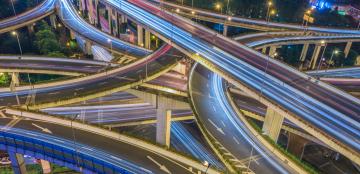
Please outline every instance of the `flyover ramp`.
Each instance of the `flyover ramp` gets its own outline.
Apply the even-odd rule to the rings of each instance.
[[[89,60],[84,60],[68,58],[58,58],[38,56],[0,56],[0,72],[11,72],[30,73],[53,74],[63,75],[76,76],[94,73],[104,70],[106,68],[113,68],[119,65],[105,62]]]
[[[174,3],[158,0],[148,0],[151,2],[155,2],[157,6],[163,7],[172,11],[180,15],[190,18],[221,24],[226,24],[224,25],[250,29],[262,31],[279,31],[298,30],[302,30],[318,32],[324,33],[341,34],[360,34],[360,30],[345,28],[338,28],[310,26],[311,27],[304,28],[304,26],[299,24],[286,23],[270,22],[260,19],[254,19],[236,16],[231,16],[224,14],[220,14],[212,11],[196,8],[186,6],[182,6]],[[179,9],[178,13],[175,9]],[[192,11],[196,13],[192,15]]]
[[[37,21],[42,19],[54,13],[55,11],[55,5],[57,0],[44,0],[44,2],[35,7],[30,10],[12,17],[5,19],[0,21],[0,34],[7,32],[12,31],[25,26],[32,25]]]
[[[0,102],[2,106],[17,105],[16,99],[16,95],[19,96],[21,105],[25,106],[25,101],[29,95],[36,95],[35,98],[36,103],[29,103],[26,105],[30,108],[39,109],[45,107],[54,107],[60,105],[75,103],[85,100],[102,96],[112,93],[128,89],[134,85],[135,86],[154,78],[169,70],[172,66],[176,65],[177,61],[183,58],[182,55],[175,51],[171,46],[167,45],[150,55],[146,58],[125,66],[103,71],[103,72],[78,78],[71,79],[59,82],[55,82],[43,84],[36,84],[32,86],[22,86],[16,87],[16,92],[11,92],[10,88],[0,88],[0,94],[1,98]],[[148,72],[144,71],[148,65]],[[147,73],[149,77],[145,77]],[[56,97],[56,101],[52,100]]]
[[[352,96],[331,86],[316,80],[292,68],[246,47],[207,29],[189,20],[182,18],[175,14],[167,13],[152,5],[143,1],[131,0],[132,1],[111,0],[105,2],[126,13],[132,18],[143,24],[148,26],[150,30],[167,42],[171,42],[174,46],[212,70],[254,97],[258,99],[263,103],[271,107],[294,123],[301,127],[344,155],[357,163],[360,163],[359,153],[360,145],[356,140],[359,139],[358,113],[360,113],[359,100]]]
[[[82,144],[89,146],[96,149],[100,149],[114,156],[124,159],[151,171],[153,173],[165,173],[163,167],[154,162],[148,157],[152,158],[162,165],[164,165],[167,169],[173,173],[192,173],[189,169],[190,165],[195,170],[205,171],[206,167],[199,163],[158,146],[151,144],[147,142],[101,128],[73,121],[37,113],[23,112],[12,109],[6,109],[7,114],[17,115],[24,118],[31,118],[29,119],[21,119],[13,128],[23,129],[40,133],[44,133],[38,126],[51,130],[51,136],[68,140],[73,141],[73,130],[76,137],[76,142]],[[212,173],[219,173],[213,170],[208,170]],[[34,126],[35,123],[38,127]]]

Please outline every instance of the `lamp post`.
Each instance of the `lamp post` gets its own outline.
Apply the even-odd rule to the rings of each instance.
[[[11,33],[14,37],[15,35],[17,40],[20,53],[21,57],[23,53],[22,50],[21,44],[19,39],[18,34],[16,31],[12,31]]]
[[[268,24],[268,20],[270,13],[270,9],[272,5],[272,1],[268,1],[267,5],[268,5],[266,19],[266,20]]]
[[[330,58],[329,63],[327,67],[327,71],[329,69],[330,65],[331,61],[332,63],[333,56],[339,53],[341,51],[335,50],[332,52],[332,54]]]
[[[211,165],[208,161],[205,161],[204,160],[203,165],[207,167],[205,171],[205,174],[207,174],[207,172],[209,168]]]
[[[219,4],[216,4],[215,8],[220,11],[220,14],[222,14],[222,8],[221,4],[217,3]]]
[[[270,19],[271,15],[275,15],[276,11],[275,10],[271,10],[269,14],[267,19],[267,23],[271,22],[270,21]]]
[[[79,117],[79,114],[76,114],[71,120],[70,124],[71,123],[70,127],[71,125],[72,135],[73,140],[75,155],[76,153],[76,160],[77,164],[80,169],[81,170],[79,158],[77,149],[76,140],[75,132],[73,128],[73,121]]]
[[[227,5],[226,14],[229,15],[230,14],[229,7],[229,1],[231,0],[227,0]]]

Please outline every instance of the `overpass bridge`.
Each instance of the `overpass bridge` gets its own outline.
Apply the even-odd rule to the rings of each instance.
[[[111,5],[124,12],[130,14],[134,18],[146,25],[156,34],[160,37],[167,38],[177,48],[185,52],[204,65],[224,77],[264,103],[272,107],[293,122],[311,132],[321,139],[340,151],[352,160],[356,159],[358,155],[354,156],[355,151],[348,149],[350,144],[354,143],[347,136],[333,135],[337,138],[329,138],[329,132],[325,133],[317,127],[328,129],[323,125],[319,125],[313,120],[308,118],[316,118],[317,114],[309,112],[309,109],[318,105],[312,112],[318,112],[320,110],[328,116],[336,119],[345,118],[356,119],[356,111],[352,113],[348,112],[345,108],[355,106],[358,99],[352,97],[327,85],[320,82],[306,81],[308,76],[287,67],[278,62],[271,60],[267,63],[267,58],[255,52],[201,27],[194,23],[181,18],[176,15],[164,12],[145,2],[133,1],[128,2],[122,1],[115,3],[115,1],[106,1]],[[282,105],[286,104],[271,94],[285,95],[294,102],[290,108],[288,101],[285,106],[280,107],[269,100],[271,98]],[[321,96],[329,92],[333,95],[329,96],[336,98],[337,103],[345,103],[341,106],[336,106],[330,101],[323,100]],[[245,65],[244,61],[263,71],[268,63],[269,68],[265,74],[260,73],[252,67],[232,64],[235,62]],[[302,85],[305,83],[312,89],[303,90],[304,86],[298,86],[292,81],[296,79],[302,81]],[[296,104],[300,101],[307,103],[311,103],[312,105],[305,104],[305,107],[309,107],[306,112],[299,112],[303,106]],[[343,124],[335,123],[331,123],[343,128],[345,135],[352,132],[345,133],[348,128]],[[317,126],[311,127],[303,123],[304,119],[311,122]],[[266,81],[265,85],[276,85],[276,89],[270,86],[266,87],[267,91],[263,90],[264,81]],[[284,74],[288,74],[287,78],[276,74],[280,71],[284,70]],[[280,78],[283,83],[278,83],[274,81],[273,77]],[[333,106],[338,112],[335,113],[329,112]],[[254,79],[255,75],[262,77],[261,81]],[[348,145],[340,145],[348,140],[344,139],[350,140]],[[250,81],[245,82],[243,78],[252,79],[250,84]],[[263,62],[261,66],[253,63],[256,62]],[[196,27],[196,30],[187,28],[189,26]],[[209,46],[210,40],[216,47]],[[296,98],[300,94],[307,97]],[[341,120],[353,124],[356,122]],[[242,60],[236,60],[233,55]],[[289,74],[295,75],[289,79]],[[252,92],[257,88],[258,92]],[[345,141],[337,141],[338,138]],[[276,91],[270,93],[271,89]],[[255,82],[260,84],[255,86]],[[222,59],[217,58],[221,55]],[[248,70],[245,72],[241,69]],[[350,104],[345,107],[346,103]],[[196,37],[194,35],[202,35]],[[246,58],[243,54],[247,54]],[[262,97],[266,94],[266,98]],[[299,120],[300,114],[302,118]],[[353,144],[353,148],[357,145]],[[250,75],[252,72],[254,76]],[[342,115],[340,118],[338,114]],[[230,76],[236,77],[235,79]],[[259,95],[261,90],[261,96]]]
[[[7,132],[12,139],[13,132],[19,134],[17,130],[30,133],[20,139],[26,142],[29,141],[33,143],[36,141],[46,141],[43,145],[59,147],[69,142],[73,144],[65,147],[71,148],[65,151],[55,148],[53,152],[60,151],[57,155],[51,156],[61,161],[69,163],[77,167],[81,167],[101,173],[106,173],[104,166],[119,172],[119,168],[124,168],[128,171],[138,173],[159,173],[191,173],[199,171],[203,172],[207,169],[202,164],[147,142],[91,125],[78,122],[71,119],[69,120],[37,113],[25,112],[8,108],[5,112],[7,114],[16,115],[20,118],[30,118],[28,119],[21,119],[18,123],[1,135],[5,137]],[[27,146],[5,142],[4,144],[18,148],[23,148],[44,155],[44,151],[40,151]],[[52,132],[47,134],[33,124],[35,124],[42,127],[45,127]],[[73,137],[74,133],[76,137],[76,143],[81,146],[74,147]],[[80,163],[76,163],[76,153],[79,153]],[[9,121],[0,121],[4,128]],[[90,158],[90,165],[81,161]],[[75,151],[72,158],[66,153],[71,153],[71,151]],[[49,137],[59,140],[60,141],[49,141]],[[219,173],[209,168],[208,172],[213,173]],[[107,143],[106,145],[102,142],[117,142],[115,143]],[[101,155],[104,156],[99,159],[97,158]],[[84,154],[84,151],[91,154]],[[97,163],[100,167],[95,167]],[[111,158],[103,158],[111,156]],[[153,159],[152,161],[149,157]]]
[[[158,29],[151,28],[153,29],[151,30],[157,30],[160,34],[165,35],[165,37],[173,39],[174,40],[170,40],[173,41],[178,48],[181,47],[182,47],[182,51],[188,51],[187,54],[190,55],[194,56],[194,54],[196,55],[195,57],[199,56],[198,61],[199,59],[203,61],[200,56],[203,56],[207,58],[212,56],[207,55],[204,55],[204,52],[200,51],[193,50],[190,48],[183,48],[187,46],[182,45],[185,43],[174,42],[180,38],[182,37],[176,36],[177,38],[171,37],[171,34],[175,35],[177,33],[173,32],[169,32],[161,31]],[[125,3],[126,7],[120,7],[120,9],[125,8],[125,12],[127,10],[128,14],[130,12],[132,18],[137,18],[139,19],[139,15],[134,17],[134,12],[133,9],[135,8],[130,5],[129,7],[128,4]],[[218,50],[215,47],[215,52],[219,52],[223,55],[225,54],[225,57],[231,57],[231,54],[230,56],[224,53],[223,53]],[[168,21],[170,21],[172,20],[168,18],[169,16],[163,14]],[[186,37],[190,36],[183,33],[181,34],[184,34],[183,39]],[[216,36],[212,37],[215,38],[216,42],[219,36],[214,35]],[[178,28],[176,26],[172,25],[174,29],[178,30]],[[234,52],[231,52],[231,50],[225,50],[227,51],[234,55]],[[136,10],[139,10],[139,13],[143,13],[144,12],[138,9]],[[167,25],[165,21],[164,23],[160,24],[161,25]],[[201,48],[199,49],[199,47],[193,47],[200,50],[202,50]],[[202,46],[204,46],[205,49],[206,47],[206,45],[199,44]],[[150,24],[145,22],[143,23],[148,24],[146,25],[151,26],[153,25],[147,25]],[[207,38],[199,38],[202,39],[207,40]],[[253,54],[257,55],[255,53],[251,53],[251,51],[248,51],[252,54]],[[160,25],[158,23],[155,25],[152,26]],[[140,3],[140,5],[144,5],[145,4]],[[146,18],[147,17],[142,16],[142,18]],[[120,2],[122,3],[123,6],[124,4],[124,2]],[[163,30],[165,30],[170,28],[166,28]],[[212,36],[212,34],[211,34],[207,36]],[[240,86],[242,85],[240,84],[236,84]],[[223,74],[221,75],[225,76],[225,74]],[[330,88],[333,92],[334,90]],[[184,22],[182,21],[180,20],[180,22]],[[346,94],[345,97],[346,98],[347,98]],[[195,40],[198,39],[197,37]],[[330,87],[325,86],[328,88]],[[175,16],[176,18],[178,17],[176,16]],[[187,42],[185,39],[184,42],[186,41]],[[226,70],[224,71],[229,71],[227,70]],[[339,93],[340,92],[336,91],[337,92]],[[139,5],[138,3],[137,5]],[[148,20],[147,22],[149,22]],[[174,22],[173,20],[172,22]],[[191,45],[190,43],[189,45]],[[247,52],[246,50],[245,52]],[[219,70],[218,72],[220,72]],[[231,79],[230,77],[229,79]],[[249,85],[248,83],[247,85]],[[261,98],[260,96],[259,98]],[[282,109],[281,107],[280,109]],[[147,7],[148,9],[148,6]],[[151,23],[151,20],[150,21]],[[221,42],[221,39],[220,40]],[[179,45],[181,46],[178,46]],[[266,77],[265,78],[266,80]]]
[[[230,26],[251,29],[261,31],[287,31],[291,30],[304,31],[310,31],[322,33],[345,34],[360,34],[360,31],[356,30],[357,29],[341,28],[320,27],[312,26],[306,27],[302,25],[298,24],[284,23],[270,22],[260,19],[254,19],[236,16],[233,16],[225,14],[220,14],[215,12],[202,9],[194,8],[188,6],[184,6],[169,2],[158,0],[148,0],[155,4],[172,12],[188,18],[200,20],[214,23],[223,24],[224,26],[224,35],[226,36],[227,31],[227,27]]]

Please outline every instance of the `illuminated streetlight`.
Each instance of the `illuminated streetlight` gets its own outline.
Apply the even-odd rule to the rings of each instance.
[[[270,9],[273,3],[271,2],[273,1],[268,1],[267,5],[268,5],[266,18],[267,24],[269,21],[270,16],[269,18],[270,15]]]
[[[221,15],[222,13],[222,8],[221,4],[217,3],[219,4],[216,4],[215,8],[220,11]]]
[[[20,52],[21,57],[22,55],[22,49],[19,38],[18,33],[16,31],[13,31],[12,30],[11,35],[16,36],[16,37],[18,44]]]
[[[195,13],[195,11],[190,11],[192,12],[190,13],[194,15]]]
[[[232,17],[230,16],[226,19],[229,21],[233,20],[232,19]]]
[[[180,11],[179,7],[178,9],[177,7],[176,12],[179,13]]]
[[[329,65],[328,63],[327,69],[329,69],[330,65],[331,61],[332,63],[333,57],[333,56],[338,54],[340,51],[338,50],[334,50],[332,53],[331,58],[330,56]]]

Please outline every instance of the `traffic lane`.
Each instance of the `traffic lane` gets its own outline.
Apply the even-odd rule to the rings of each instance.
[[[166,166],[172,173],[185,173],[191,174],[188,169],[188,166],[182,167],[184,165],[178,162],[181,166],[167,158],[156,154],[155,152],[151,152],[138,147],[136,145],[132,145],[119,141],[106,137],[93,133],[67,127],[51,123],[33,120],[22,120],[12,127],[41,133],[45,133],[40,129],[33,124],[48,129],[53,133],[48,135],[50,135],[69,140],[73,142],[73,134],[75,134],[75,138],[77,143],[84,144],[95,148],[100,149],[110,154],[118,157],[122,159],[127,160],[132,162],[156,173],[167,173],[161,170],[160,170],[159,166],[149,159],[148,156],[152,158],[161,164]],[[3,125],[11,119],[5,118],[0,118],[0,125]]]
[[[249,156],[256,156],[257,162],[250,163],[250,169],[257,173],[278,173],[278,171],[269,163],[265,160],[261,160],[262,157],[258,156],[260,154],[255,150],[252,151],[252,145],[248,143],[242,135],[238,130],[236,125],[226,116],[228,113],[222,109],[221,105],[214,96],[217,95],[212,92],[213,83],[212,85],[211,80],[213,74],[201,66],[197,66],[197,69],[193,72],[192,79],[190,82],[193,104],[199,120],[214,138],[224,146],[233,155],[238,159],[245,162],[246,166],[246,161],[250,159]]]
[[[321,78],[321,80],[331,84],[339,88],[349,92],[359,92],[360,90],[360,79],[354,79],[348,78],[350,79],[338,78]]]
[[[307,121],[309,121],[317,127],[325,130],[329,135],[329,129],[338,128],[343,130],[335,132],[330,132],[330,134],[338,139],[340,139],[356,149],[358,148],[358,144],[348,137],[358,137],[356,122],[351,120],[358,118],[357,112],[360,108],[356,106],[355,102],[337,94],[332,96],[330,90],[326,90],[321,87],[327,94],[325,95],[319,95],[321,92],[315,93],[311,91],[309,92],[316,96],[315,99],[307,97],[303,97],[299,95],[294,95],[299,98],[292,97],[284,99],[289,101],[289,99],[293,100],[291,104],[295,104],[296,108],[288,107],[289,103],[284,103],[284,100],[279,100],[279,98],[274,98],[274,95],[292,95],[297,92],[292,89],[294,86],[293,78],[299,81],[301,85],[295,84],[301,88],[299,91],[306,89],[311,89],[311,87],[319,87],[314,83],[302,78],[303,77],[289,78],[288,79],[290,71],[274,63],[268,63],[265,61],[261,60],[262,58],[259,53],[251,51],[245,47],[236,51],[234,45],[224,41],[220,37],[220,42],[225,43],[220,46],[222,47],[226,46],[224,50],[234,54],[238,57],[250,58],[250,61],[260,60],[260,63],[252,62],[260,66],[266,73],[271,74],[268,69],[280,76],[280,80],[285,81],[290,79],[291,84],[287,84],[291,87],[290,90],[287,86],[283,86],[280,88],[287,88],[289,89],[280,91],[275,88],[270,89],[277,91],[274,93],[266,93],[267,97],[274,101],[282,104],[282,106],[296,115],[300,115]],[[181,28],[190,27],[186,30],[193,36],[201,36],[204,40],[211,41],[207,43],[216,43],[219,39],[217,34],[209,34],[205,31],[203,31],[196,26],[187,22],[183,22],[183,20],[174,20],[175,16],[168,14],[166,14],[156,8],[150,6],[143,1],[131,0],[132,3],[137,5],[146,10],[151,10],[150,12],[159,16],[165,16],[164,18]],[[235,60],[226,60],[234,62],[230,66],[237,72],[238,66],[233,64],[239,63]],[[332,100],[330,101],[326,99],[331,98],[338,98],[339,104]],[[318,102],[319,97],[326,105],[321,105],[323,104]],[[311,102],[312,108],[298,108],[304,106],[309,107]],[[336,108],[337,111],[340,110],[340,112],[334,112],[332,108]],[[287,73],[281,72],[282,68],[287,71]],[[328,124],[317,124],[324,121]],[[270,67],[276,65],[278,69],[272,68]],[[326,117],[319,117],[319,115],[323,115]],[[301,86],[307,83],[306,87]],[[319,105],[315,109],[314,105]],[[177,25],[179,22],[183,25]],[[299,75],[293,74],[294,77]],[[265,79],[270,80],[267,76]],[[263,89],[255,89],[259,91]],[[299,109],[303,110],[300,113]],[[316,116],[316,119],[311,117]],[[312,115],[310,118],[308,114]],[[251,54],[248,56],[245,54]],[[263,82],[259,83],[263,85]],[[340,100],[346,100],[344,102]],[[278,87],[280,87],[277,83]]]
[[[155,106],[152,106],[148,104],[146,106],[142,107],[117,108],[98,109],[94,109],[88,110],[90,109],[78,110],[66,110],[58,111],[53,109],[50,111],[45,109],[43,111],[53,115],[60,115],[66,117],[74,117],[75,115],[79,115],[78,120],[85,120],[92,123],[111,124],[123,123],[137,121],[156,120],[156,110]],[[172,110],[172,118],[176,118],[193,115],[192,110]]]
[[[159,85],[168,87],[182,91],[186,91],[187,89],[187,79],[184,79],[172,76],[167,76],[169,75],[165,74],[149,82],[151,84]]]
[[[70,28],[74,31],[88,40],[89,40],[107,48],[111,48],[111,51],[113,51],[127,55],[131,55],[137,57],[143,57],[149,55],[152,51],[132,44],[121,40],[117,38],[107,34],[101,31],[95,27],[84,21],[73,6],[71,1],[67,0],[58,1],[57,10],[60,18],[66,26]]]
[[[0,93],[0,106],[4,106],[17,105],[16,94],[19,96],[20,102],[22,104],[24,104],[28,95],[35,91],[36,95],[35,103],[42,103],[51,102],[55,99],[59,100],[59,99],[76,97],[80,95],[92,94],[92,93],[101,90],[99,89],[105,90],[114,88],[124,84],[133,82],[139,79],[143,79],[146,75],[145,68],[146,70],[146,63],[148,64],[148,74],[150,75],[155,72],[162,68],[175,63],[179,60],[183,58],[183,54],[182,54],[170,47],[169,48],[163,49],[156,53],[150,58],[148,58],[148,62],[145,61],[142,63],[117,73],[108,75],[97,79],[93,79],[73,84],[69,84],[55,87],[31,90],[19,91],[15,93]]]
[[[304,93],[309,95],[329,106],[336,109],[345,115],[355,120],[360,121],[360,106],[354,102],[338,94],[335,94],[331,91],[319,86],[314,83],[309,81],[286,69],[274,63],[266,61],[255,53],[248,50],[242,49],[228,41],[225,40],[211,33],[189,23],[182,20],[178,20],[175,16],[165,13],[160,10],[149,5],[144,2],[136,0],[132,0],[128,1],[131,2],[155,15],[160,16],[160,17],[185,30],[192,34],[193,36],[197,36],[203,40],[214,45],[231,54],[243,60],[258,69],[267,73],[294,88],[304,92]],[[342,119],[341,117],[336,119]]]
[[[10,18],[0,21],[0,33],[7,32],[6,29],[6,28],[10,28],[15,26],[13,25],[17,25],[16,29],[17,28],[27,25],[28,22],[33,20],[34,19],[43,17],[50,13],[54,10],[55,6],[55,0],[45,0],[44,2],[28,11],[25,12]]]
[[[8,60],[0,59],[0,68],[8,68],[25,69],[29,69],[48,70],[69,71],[73,72],[88,73],[93,73],[97,72],[105,67],[104,65],[98,65],[81,63],[71,62],[64,62],[44,61],[24,60],[18,60],[20,61],[14,60]]]

